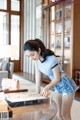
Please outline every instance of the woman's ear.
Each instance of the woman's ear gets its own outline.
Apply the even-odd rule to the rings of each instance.
[[[39,47],[38,51],[39,55],[41,53],[41,49]]]
[[[39,55],[41,53],[41,49],[39,47],[38,53],[39,51]]]

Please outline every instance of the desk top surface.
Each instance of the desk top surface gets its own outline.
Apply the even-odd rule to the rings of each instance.
[[[49,102],[36,105],[30,105],[22,107],[18,107],[12,108],[13,113],[13,117],[9,120],[49,120],[55,116],[57,111],[57,107],[54,101],[52,101],[51,104]]]

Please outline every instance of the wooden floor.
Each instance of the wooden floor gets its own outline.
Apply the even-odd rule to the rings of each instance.
[[[29,73],[19,72],[14,73],[20,76],[33,82],[35,82],[35,80],[34,75],[28,74]],[[80,90],[78,90],[75,95],[75,96],[79,102],[80,100]],[[42,84],[44,85],[50,82],[46,79],[42,79]]]
[[[75,96],[79,98],[80,98],[80,90],[76,92]]]

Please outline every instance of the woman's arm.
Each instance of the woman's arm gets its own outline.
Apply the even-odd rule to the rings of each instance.
[[[49,90],[53,87],[59,82],[61,78],[60,79],[60,74],[59,70],[58,65],[52,69],[54,76],[54,80],[49,83],[49,84],[45,86],[41,94],[44,96],[48,96],[49,94]]]
[[[41,73],[38,68],[37,63],[35,60],[35,75],[36,87],[36,92],[40,93],[40,89],[41,77]]]
[[[53,87],[59,82],[61,78],[60,79],[61,76],[59,70],[58,66],[59,68],[58,64],[57,66],[52,69],[52,70],[54,74],[54,80],[49,83],[46,87],[50,88],[49,89]]]

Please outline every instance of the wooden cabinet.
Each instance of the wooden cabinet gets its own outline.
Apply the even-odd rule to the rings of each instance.
[[[64,71],[70,76],[72,77],[74,76],[73,74],[75,70],[75,69],[80,68],[80,63],[76,64],[77,60],[74,56],[77,56],[73,54],[77,54],[77,55],[79,58],[80,59],[79,53],[77,53],[77,49],[79,49],[80,51],[80,48],[78,48],[76,49],[77,44],[80,43],[79,41],[80,37],[79,33],[80,27],[77,25],[80,24],[78,19],[80,19],[80,15],[76,15],[79,14],[80,8],[78,4],[78,2],[80,1],[78,0],[75,2],[75,0],[51,0],[53,1],[48,0],[44,0],[43,5],[43,9],[42,28],[43,31],[42,32],[43,40],[46,46],[51,49],[55,52],[55,54],[60,56],[60,62],[62,66]],[[73,22],[78,21],[76,24]],[[78,17],[77,18],[77,21],[76,18],[74,16]],[[77,29],[77,28],[78,26],[78,30]],[[78,5],[78,7],[76,6]],[[77,32],[75,31],[77,30]]]

